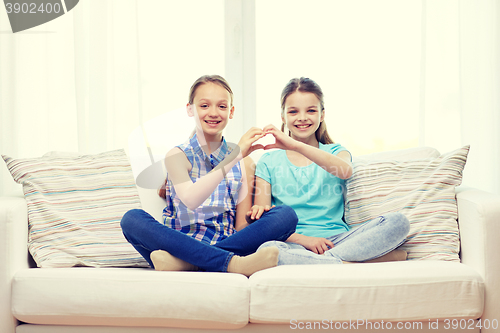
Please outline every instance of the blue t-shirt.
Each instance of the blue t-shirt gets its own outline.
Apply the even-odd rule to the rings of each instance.
[[[282,205],[287,205],[294,209],[298,217],[297,233],[317,237],[329,237],[349,230],[348,226],[343,222],[345,181],[329,173],[314,163],[303,167],[296,166],[290,162],[286,154],[286,150],[276,150],[265,154],[260,158],[256,168],[255,175],[271,184],[272,204],[277,206]],[[335,155],[342,151],[347,151],[344,147],[338,144],[331,144],[325,145],[319,142],[319,149]]]

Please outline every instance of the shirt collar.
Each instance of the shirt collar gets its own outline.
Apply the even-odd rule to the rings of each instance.
[[[190,142],[191,146],[192,146],[197,154],[202,156],[206,163],[214,167],[220,163],[226,156],[230,151],[228,146],[223,136],[222,143],[209,157],[202,148],[197,138],[197,134],[196,133],[191,137]]]

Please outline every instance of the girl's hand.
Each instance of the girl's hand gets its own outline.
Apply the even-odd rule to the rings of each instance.
[[[275,207],[275,205],[271,206],[267,205],[265,206],[255,205],[251,207],[251,208],[246,214],[246,222],[250,224],[254,222],[260,218],[264,212],[266,212]]]
[[[253,127],[246,132],[241,138],[238,144],[243,158],[247,156],[254,151],[260,149],[264,149],[264,145],[260,144],[253,145],[255,142],[266,135],[263,130],[255,127]]]
[[[313,252],[318,254],[322,254],[326,251],[334,247],[334,244],[326,238],[316,237],[312,237],[298,234],[294,234],[286,241],[293,242],[299,244],[303,246],[307,249]],[[293,235],[293,239],[291,239],[292,237]]]
[[[287,150],[296,150],[297,141],[288,136],[284,133],[275,127],[275,126],[271,124],[266,126],[263,130],[267,136],[267,134],[273,135],[275,139],[275,144],[266,145],[264,148],[265,150],[275,148]]]

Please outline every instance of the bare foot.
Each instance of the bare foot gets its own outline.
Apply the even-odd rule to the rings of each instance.
[[[235,255],[233,256],[228,265],[227,271],[233,273],[238,273],[243,274],[249,277],[249,276],[258,271],[261,270],[277,266],[279,253],[279,249],[275,247],[267,247],[262,249],[257,252],[247,256],[242,257]]]
[[[150,257],[156,271],[193,271],[197,270],[197,267],[178,258],[173,256],[169,252],[162,250],[158,250],[151,252]]]

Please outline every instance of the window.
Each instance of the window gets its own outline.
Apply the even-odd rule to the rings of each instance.
[[[137,1],[140,62],[142,77],[142,102],[145,121],[166,112],[185,106],[188,101],[189,86],[199,77],[208,74],[218,74],[224,76],[225,59],[224,6],[224,0],[216,0],[206,1],[202,0],[176,1],[153,0],[155,1]]]
[[[326,0],[314,1],[286,0],[274,1],[256,0],[256,72],[257,126],[264,126],[270,122],[277,126],[281,124],[280,111],[280,95],[283,88],[291,78],[305,76],[315,80],[322,88],[325,96],[326,120],[329,133],[333,140],[347,147],[355,155],[379,151],[418,146],[419,124],[420,63],[421,49],[421,1],[404,1],[390,0],[334,1]]]
[[[159,158],[163,158],[164,154],[174,144],[179,144],[185,141],[194,127],[194,121],[186,117],[185,107],[188,102],[189,89],[195,80],[203,75],[212,74],[224,75],[225,64],[224,9],[224,0],[203,1],[205,0],[174,1],[155,0],[151,1],[137,2],[139,55],[141,78],[142,115],[148,143]]]

